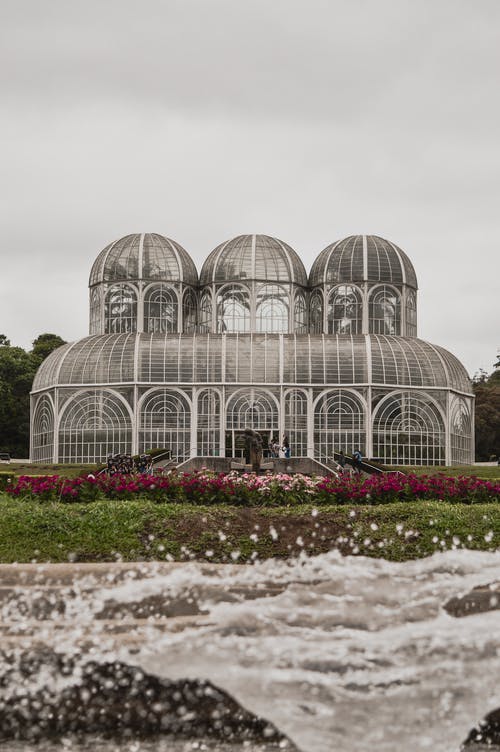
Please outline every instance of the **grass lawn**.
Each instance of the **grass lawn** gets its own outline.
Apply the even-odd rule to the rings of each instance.
[[[247,508],[224,506],[202,506],[157,503],[147,500],[108,500],[71,504],[20,500],[0,493],[0,562],[41,562],[137,560],[204,560],[218,562],[245,562],[272,557],[287,557],[305,551],[311,554],[322,553],[335,548],[346,554],[359,554],[399,561],[422,557],[455,547],[491,551],[500,548],[500,504],[494,503],[468,505],[426,501],[368,506],[322,506],[317,510],[312,506],[269,508]]]

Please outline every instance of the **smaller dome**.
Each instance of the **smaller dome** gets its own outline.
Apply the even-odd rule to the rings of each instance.
[[[307,286],[307,275],[304,265],[295,251],[287,244],[275,238],[265,235],[252,234],[238,236],[221,244],[211,252],[203,265],[200,277],[200,285],[206,285],[215,282],[249,281],[254,280],[266,282],[275,282],[294,283],[303,286]]]
[[[417,289],[417,280],[414,268],[408,256],[397,246],[389,241],[374,235],[358,235],[348,237],[330,244],[319,255],[314,262],[309,277],[309,283],[311,287],[324,284],[353,283],[370,282],[377,283],[404,284]]]
[[[164,236],[154,233],[144,233],[128,235],[115,241],[106,247],[98,256],[92,267],[89,282],[89,287],[104,282],[117,282],[131,280],[153,280],[175,282],[182,282],[194,286],[198,285],[198,274],[194,263],[185,249],[176,242]]]

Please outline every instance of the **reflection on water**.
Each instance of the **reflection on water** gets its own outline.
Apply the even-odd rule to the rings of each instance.
[[[397,564],[360,557],[341,557],[335,553],[289,562],[270,561],[254,566],[142,565],[131,573],[126,567],[104,575],[88,574],[70,588],[66,581],[51,589],[46,583],[23,595],[19,590],[4,603],[4,622],[9,624],[8,639],[18,646],[34,638],[33,619],[38,618],[36,637],[48,642],[57,633],[58,650],[70,652],[85,643],[94,660],[109,660],[111,655],[163,678],[206,678],[232,695],[243,707],[271,721],[305,752],[388,752],[411,751],[457,752],[473,724],[500,704],[500,621],[497,592],[484,588],[481,594],[483,612],[457,619],[443,608],[452,597],[460,598],[474,588],[500,582],[500,553],[452,551],[418,561]],[[99,750],[139,751],[244,750],[251,752],[259,747],[172,741],[150,742],[99,743]],[[10,742],[7,751],[30,749]],[[35,596],[41,610],[36,615],[30,599]],[[76,749],[73,742],[66,740],[67,749]],[[41,745],[38,752],[55,747]]]

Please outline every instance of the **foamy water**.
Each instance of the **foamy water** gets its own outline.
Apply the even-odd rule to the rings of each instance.
[[[467,594],[472,588],[500,581],[500,553],[449,551],[422,560],[397,564],[360,557],[343,557],[334,553],[289,562],[269,561],[258,565],[211,568],[192,562],[158,574],[152,565],[146,578],[113,583],[76,599],[58,648],[69,651],[92,626],[103,633],[94,657],[110,658],[110,651],[123,661],[142,666],[147,672],[171,679],[186,678],[208,679],[231,694],[246,708],[270,720],[305,752],[404,752],[411,751],[457,752],[472,726],[488,712],[500,706],[500,610],[459,618],[448,615],[443,607],[451,597]],[[110,600],[126,606],[152,596],[160,600],[194,602],[204,613],[195,625],[178,632],[157,630],[154,619],[136,631],[132,656],[127,641],[106,641],[105,627],[92,617]],[[164,750],[158,745],[137,742],[135,748],[126,743],[121,750]],[[164,749],[183,750],[188,747],[172,744]],[[5,749],[21,749],[13,744]],[[223,744],[212,748],[226,750]]]

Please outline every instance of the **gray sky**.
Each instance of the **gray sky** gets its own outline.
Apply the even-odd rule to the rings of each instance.
[[[472,374],[481,367],[491,372],[500,340],[499,269],[500,173],[500,0],[167,0],[2,0],[0,8],[0,209],[1,213],[0,330],[24,348],[41,332],[52,331],[72,341],[88,334],[88,274],[96,255],[112,240],[133,232],[158,232],[181,242],[199,267],[213,247],[234,235],[256,232],[277,236],[296,249],[308,270],[317,254],[330,242],[353,233],[379,234],[401,246],[413,261],[419,282],[419,337],[452,350]]]

